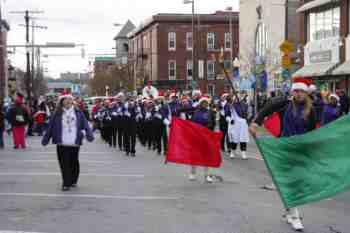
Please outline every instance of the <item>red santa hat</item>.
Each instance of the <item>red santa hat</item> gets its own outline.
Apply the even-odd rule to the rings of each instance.
[[[302,77],[298,77],[293,79],[292,90],[293,91],[297,90],[301,90],[307,92],[309,91],[309,86],[311,85],[311,81]]]
[[[70,98],[73,99],[73,97],[68,91],[64,91],[60,94],[59,99],[60,101],[66,98]]]
[[[205,101],[209,103],[210,103],[210,97],[206,95],[205,95],[201,96],[201,98],[199,100],[199,104],[200,104]]]
[[[338,103],[340,101],[340,97],[336,94],[332,94],[328,97],[333,98],[335,98],[337,101]]]
[[[169,96],[171,98],[177,97],[176,96],[176,92],[174,91],[173,90]]]

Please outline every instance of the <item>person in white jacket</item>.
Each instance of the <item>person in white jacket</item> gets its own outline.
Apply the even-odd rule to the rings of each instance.
[[[241,158],[245,160],[247,159],[246,150],[247,152],[247,144],[249,141],[249,130],[247,120],[246,121],[247,115],[247,105],[244,103],[237,100],[232,100],[235,99],[231,96],[227,98],[228,103],[225,107],[225,114],[226,120],[228,124],[228,136],[229,146],[231,151],[230,154],[230,158],[235,158],[238,154],[237,148],[240,143]]]

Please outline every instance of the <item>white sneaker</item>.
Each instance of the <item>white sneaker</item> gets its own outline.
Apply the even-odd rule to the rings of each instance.
[[[196,180],[196,176],[194,174],[190,174],[188,178],[190,181],[195,181]]]
[[[210,176],[206,176],[205,181],[208,183],[212,183],[214,181],[212,177]]]
[[[303,231],[304,227],[301,221],[301,218],[296,216],[293,216],[290,212],[285,215],[285,219],[288,224],[290,224],[295,231]]]
[[[247,160],[248,159],[245,151],[242,151],[241,154],[243,160]]]
[[[235,154],[234,151],[231,150],[230,155],[231,160],[232,159],[235,158]]]

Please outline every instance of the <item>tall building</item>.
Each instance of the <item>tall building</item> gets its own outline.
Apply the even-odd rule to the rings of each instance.
[[[303,65],[294,76],[302,76],[310,78],[322,89],[333,92],[340,89],[349,91],[350,65],[350,38],[349,34],[350,20],[350,8],[349,0],[341,0],[337,1],[327,0],[300,1],[300,6],[297,11],[300,17],[301,33],[300,31],[301,57],[303,60]]]
[[[9,25],[8,24],[5,20],[1,20],[0,23],[0,100],[6,97],[8,97],[8,65],[7,46],[7,34],[10,29]]]
[[[158,14],[153,16],[147,20],[135,30],[130,36],[130,61],[133,61],[133,75],[137,85],[140,89],[148,82],[150,82],[159,89],[171,89],[175,88],[183,90],[188,89],[199,89],[212,95],[223,93],[229,87],[229,83],[224,80],[222,72],[217,61],[218,57],[223,49],[226,68],[230,68],[232,63],[231,58],[231,50],[233,58],[237,57],[239,45],[239,12],[217,12],[213,14],[199,14],[194,16],[194,30],[192,30],[192,14]],[[230,33],[230,19],[232,23],[232,36]]]
[[[116,64],[119,65],[125,65],[128,61],[129,45],[128,34],[132,32],[135,28],[135,26],[129,19],[114,39],[116,43]]]
[[[266,91],[278,90],[283,88],[283,79],[281,79],[282,71],[281,67],[282,55],[279,46],[285,41],[289,41],[296,48],[298,47],[300,26],[296,10],[299,5],[299,0],[276,0],[272,1],[260,0],[240,0],[240,41],[245,43],[240,43],[240,53],[241,75],[243,78],[253,74],[258,79],[263,78],[259,75],[264,72],[266,80],[264,84],[260,83],[262,87]],[[290,55],[293,60],[297,57],[297,48]],[[298,66],[294,64],[290,68],[291,73],[295,72]]]

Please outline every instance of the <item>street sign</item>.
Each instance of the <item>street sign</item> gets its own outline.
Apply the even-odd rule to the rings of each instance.
[[[283,41],[279,48],[280,48],[281,52],[286,53],[284,54],[288,54],[294,51],[294,47],[292,43],[287,40]]]

